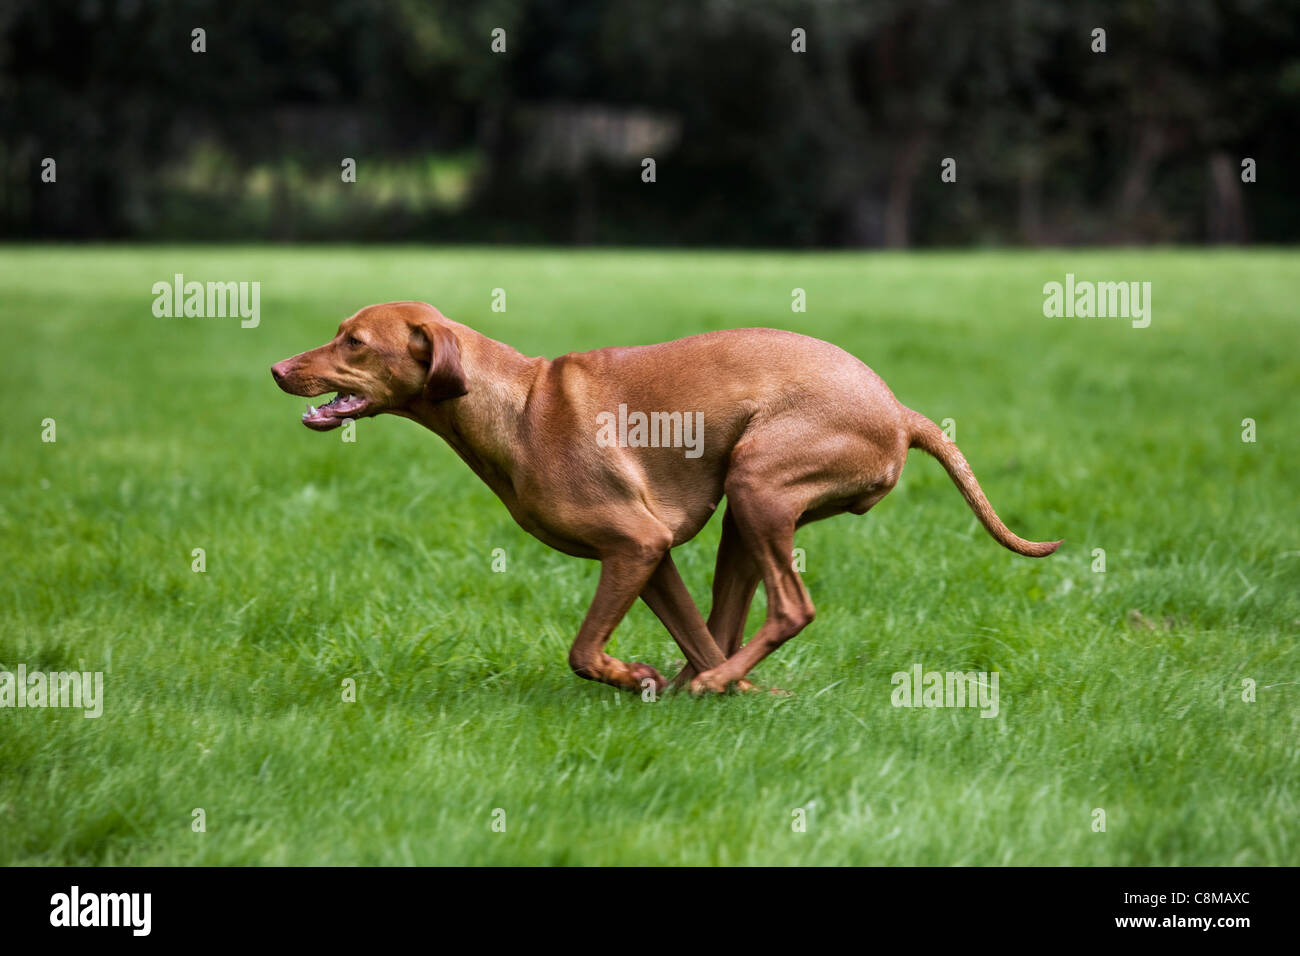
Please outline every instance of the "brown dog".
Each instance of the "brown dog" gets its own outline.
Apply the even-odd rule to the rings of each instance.
[[[752,687],[743,678],[756,664],[813,620],[814,607],[791,561],[794,531],[802,524],[844,512],[864,514],[896,485],[911,446],[938,457],[983,525],[999,543],[1020,554],[1038,557],[1053,553],[1061,542],[1028,542],[1009,531],[990,506],[960,451],[932,421],[900,404],[882,380],[856,358],[827,342],[784,331],[756,329],[711,332],[663,344],[568,354],[551,361],[524,355],[447,318],[426,303],[400,302],[366,307],[342,323],[333,341],[273,365],[272,374],[283,391],[308,398],[337,390],[337,398],[302,415],[305,426],[324,432],[348,420],[387,412],[417,421],[441,436],[494,491],[524,529],[560,552],[601,561],[598,589],[569,654],[570,667],[582,677],[636,690],[649,678],[661,690],[665,679],[650,665],[618,661],[603,652],[607,639],[640,595],[679,644],[689,662],[674,681],[698,692]],[[707,624],[675,569],[669,550],[699,533],[725,495],[727,502]],[[747,612],[760,579],[767,594],[767,620],[742,648]]]

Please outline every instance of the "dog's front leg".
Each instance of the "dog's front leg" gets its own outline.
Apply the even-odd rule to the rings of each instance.
[[[741,538],[729,506],[723,518],[720,547],[717,556],[712,589],[712,605],[706,628],[715,641],[723,657],[728,659],[742,647],[746,622],[760,576],[758,568]],[[688,663],[670,682],[675,689],[688,685],[698,674],[718,666],[713,664],[702,667],[688,659]]]
[[[569,663],[574,672],[584,678],[635,691],[642,691],[644,680],[652,682],[658,694],[668,683],[654,667],[641,663],[626,663],[606,654],[604,648],[613,631],[640,594],[671,546],[673,536],[661,527],[652,532],[604,550],[601,560],[601,572],[596,594],[569,653]]]
[[[709,630],[677,570],[670,554],[665,554],[642,592],[642,598],[669,631],[687,658],[688,663],[683,672],[690,671],[691,676],[720,666],[725,660],[725,654]],[[681,686],[682,680],[674,680],[675,686]]]

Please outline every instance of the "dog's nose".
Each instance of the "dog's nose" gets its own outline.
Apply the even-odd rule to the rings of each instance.
[[[271,368],[271,373],[274,379],[277,384],[281,383],[285,374],[283,367],[283,363],[276,363]]]

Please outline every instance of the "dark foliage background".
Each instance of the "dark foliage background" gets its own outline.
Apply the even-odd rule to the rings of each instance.
[[[887,0],[872,2],[509,0],[331,0],[327,2],[10,0],[0,7],[0,230],[9,238],[258,239],[417,239],[471,241],[827,246],[1295,241],[1300,204],[1292,169],[1300,154],[1300,4],[1295,0],[1150,0],[1146,2]],[[940,182],[940,161],[957,159],[958,182]],[[1258,182],[1241,183],[1242,158],[1257,160]],[[357,160],[357,183],[340,181],[342,158]],[[40,182],[43,158],[57,161],[57,183]],[[1107,30],[1107,53],[1090,51],[1095,27]],[[657,160],[656,183],[640,179],[645,155]],[[490,50],[493,28],[506,30],[506,53]],[[807,53],[790,50],[794,28],[806,30]],[[190,51],[194,28],[206,30],[206,53]]]

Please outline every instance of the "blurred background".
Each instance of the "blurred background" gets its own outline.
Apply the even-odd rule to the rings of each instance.
[[[592,0],[337,0],[263,3],[256,0],[6,0],[0,7],[0,235],[10,239],[333,240],[824,247],[1292,242],[1300,215],[1294,169],[1300,161],[1300,4],[1294,0],[1008,0],[804,0],[657,0],[639,3]],[[40,181],[45,157],[57,160],[57,190]],[[940,163],[956,159],[957,183],[940,182]],[[356,160],[356,182],[341,181],[342,159]],[[656,182],[641,181],[645,157],[656,159]],[[1257,163],[1257,182],[1241,181],[1245,157]],[[206,53],[191,52],[195,28],[205,30]],[[505,52],[492,52],[492,30],[504,29]],[[1092,52],[1096,28],[1105,29],[1106,53]],[[805,31],[806,53],[791,50],[795,29]]]

